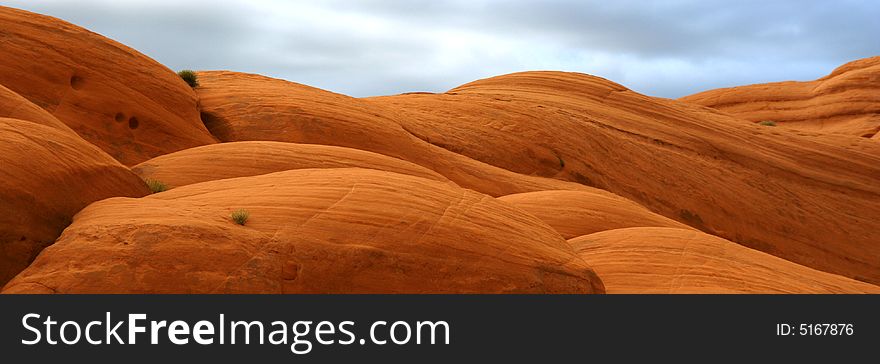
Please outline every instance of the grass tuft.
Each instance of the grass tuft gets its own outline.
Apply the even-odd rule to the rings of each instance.
[[[153,193],[157,193],[165,191],[168,189],[166,184],[158,180],[152,179],[146,179],[145,182],[152,192]]]
[[[767,120],[768,121],[763,121],[759,122],[760,125],[765,126],[775,126],[777,125],[776,122]]]
[[[246,210],[242,209],[239,209],[231,213],[231,218],[235,223],[244,226],[247,221],[249,217],[250,213]]]
[[[194,88],[198,86],[199,85],[198,80],[198,78],[195,72],[191,70],[182,70],[176,73],[191,87]]]

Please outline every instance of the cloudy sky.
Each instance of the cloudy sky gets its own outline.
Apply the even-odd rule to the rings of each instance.
[[[504,1],[488,0],[317,0],[313,1],[269,0],[19,0],[1,4],[59,17],[131,46],[173,69],[225,69],[269,75],[355,96],[381,95],[412,91],[442,91],[479,78],[525,70],[564,70],[599,75],[651,96],[677,97],[711,88],[780,80],[808,80],[823,76],[839,65],[858,58],[880,55],[880,0],[850,1],[769,0],[751,1],[669,0],[665,1],[587,0]]]

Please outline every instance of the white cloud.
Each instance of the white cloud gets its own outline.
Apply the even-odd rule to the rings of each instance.
[[[658,3],[563,0],[535,1],[407,1],[371,0],[354,2],[337,0],[314,1],[248,0],[227,1],[143,0],[120,1],[100,0],[19,0],[6,2],[12,6],[56,16],[128,44],[174,69],[227,69],[264,74],[356,96],[387,94],[411,91],[443,91],[475,79],[524,70],[565,70],[599,75],[646,94],[676,97],[709,88],[788,79],[812,79],[825,74],[838,65],[855,58],[880,54],[880,22],[875,21],[880,5],[869,1],[814,2],[806,1],[679,1]]]

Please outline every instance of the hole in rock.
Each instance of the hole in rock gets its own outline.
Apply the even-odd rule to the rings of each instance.
[[[70,78],[70,85],[73,89],[78,90],[83,88],[85,82],[83,78],[75,75]]]

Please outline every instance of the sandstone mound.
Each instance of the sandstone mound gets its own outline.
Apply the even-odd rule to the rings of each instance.
[[[400,123],[415,136],[456,153],[512,171],[573,181],[604,189],[634,201],[655,212],[708,232],[807,266],[880,284],[880,247],[874,234],[880,227],[880,150],[863,144],[877,144],[865,140],[856,151],[839,138],[820,138],[748,123],[712,109],[683,102],[643,96],[605,79],[574,73],[552,72],[523,72],[476,81],[439,95],[413,94],[368,99],[378,107],[398,110]]]
[[[369,169],[307,169],[192,184],[141,199],[114,198],[95,203],[79,213],[55,244],[43,251],[33,264],[3,288],[6,293],[45,292],[68,293],[103,292],[126,293],[364,293],[472,293],[584,293],[604,291],[600,281],[557,232],[533,216],[483,194],[428,179]],[[229,212],[240,208],[250,211],[250,218],[243,227],[232,223]]]
[[[417,93],[357,99],[288,81],[229,71],[199,72],[200,86],[194,90],[169,69],[124,45],[51,17],[0,7],[0,188],[0,204],[11,212],[0,218],[0,285],[12,278],[3,292],[182,293],[363,293],[577,293],[604,292],[601,281],[588,266],[593,260],[613,292],[877,292],[880,281],[880,142],[880,56],[851,62],[816,81],[774,83],[708,91],[676,100],[649,97],[602,78],[568,72],[522,72],[474,81],[441,94]],[[175,189],[150,196],[141,178],[158,180]],[[236,226],[229,217],[236,208],[250,210],[250,221]],[[779,123],[778,127],[755,125],[764,119]]]
[[[839,67],[829,75],[814,81],[804,82],[779,82],[710,90],[681,98],[681,100],[714,108],[754,122],[767,121],[774,121],[780,126],[831,133],[838,133],[873,138],[880,130],[880,57],[873,57],[852,62]]]
[[[52,127],[67,132],[73,133],[73,130],[45,110],[37,106],[18,94],[0,84],[0,117],[33,122],[38,124]]]
[[[578,184],[515,173],[474,160],[415,137],[401,125],[397,115],[398,111],[358,99],[291,82],[256,75],[224,71],[199,72],[200,86],[198,90],[202,106],[202,119],[213,134],[223,141],[246,141],[263,140],[340,146],[374,152],[412,162],[438,172],[461,186],[493,196],[552,189],[581,189]]]
[[[130,48],[94,33],[58,19],[0,6],[0,55],[0,83],[49,112],[73,129],[86,140],[96,145],[124,164],[132,165],[158,155],[199,145],[214,143],[213,139],[199,119],[196,96],[192,89],[171,70]]]
[[[503,196],[498,199],[523,209],[555,228],[564,238],[568,239],[601,231],[629,227],[672,227],[690,229],[690,227],[678,222],[654,213],[635,203],[626,199],[613,195],[601,190],[597,190],[593,192],[583,191],[540,191]]]
[[[143,182],[127,168],[111,158],[100,150],[69,132],[31,122],[0,117],[0,197],[0,204],[5,210],[0,216],[0,283],[4,283],[27,266],[40,251],[55,240],[77,212],[91,202],[114,196],[125,196],[136,197],[146,195],[149,191]]]
[[[423,167],[404,161],[379,154],[353,149],[333,146],[272,142],[256,142],[235,142],[215,144],[188,149],[155,158],[133,167],[133,171],[145,179],[154,179],[173,187],[214,180],[259,175],[288,170],[315,168],[335,168],[358,167],[399,173],[441,181],[448,181],[445,177]]]
[[[696,231],[672,228],[626,228],[587,235],[569,240],[578,253],[602,278],[608,293],[880,293],[880,287],[812,269],[760,252],[747,248],[723,239]]]

